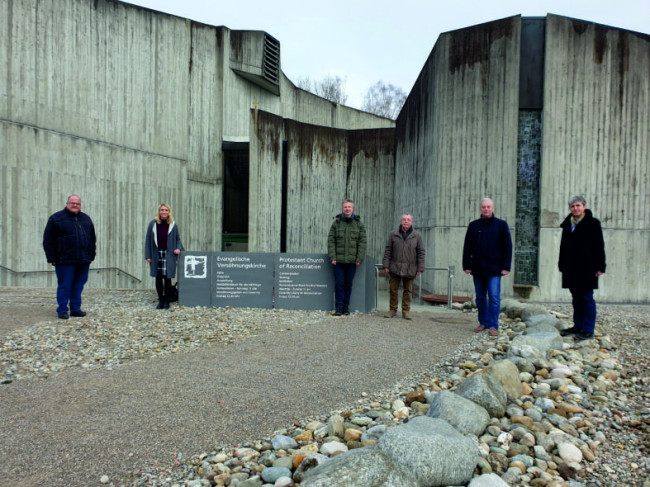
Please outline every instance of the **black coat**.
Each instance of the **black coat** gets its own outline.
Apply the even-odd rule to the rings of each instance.
[[[48,263],[55,263],[56,265],[89,264],[95,259],[96,251],[96,237],[93,223],[89,216],[82,212],[74,214],[66,208],[51,215],[46,226],[43,237],[43,245]]]
[[[468,227],[465,238],[463,250],[463,270],[471,270],[472,275],[476,277],[487,277],[500,276],[502,270],[510,271],[512,256],[512,240],[507,222],[493,216],[487,219],[480,218],[471,222]]]
[[[598,289],[598,279],[595,273],[599,271],[604,273],[606,269],[606,261],[603,235],[601,225],[598,219],[594,218],[590,210],[586,208],[584,218],[576,226],[573,232],[571,232],[571,221],[572,215],[567,216],[561,225],[562,231],[558,266],[562,276],[562,287],[577,290],[589,290]]]

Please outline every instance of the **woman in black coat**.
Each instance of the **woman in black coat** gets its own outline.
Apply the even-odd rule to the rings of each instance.
[[[168,309],[171,296],[171,279],[175,277],[177,262],[177,257],[184,249],[181,242],[177,225],[174,221],[170,206],[162,203],[158,209],[155,218],[149,223],[145,238],[145,259],[150,265],[150,276],[155,277],[156,288],[159,299],[157,309]]]
[[[581,196],[574,196],[569,201],[569,207],[571,214],[567,216],[561,225],[562,231],[558,268],[562,274],[562,287],[571,290],[574,313],[573,319],[574,326],[561,332],[563,336],[572,335],[581,340],[592,338],[594,330],[596,317],[596,306],[593,296],[593,290],[598,288],[598,277],[604,273],[606,268],[606,261],[603,235],[601,225],[598,219],[594,218],[591,211],[586,208],[586,200]]]

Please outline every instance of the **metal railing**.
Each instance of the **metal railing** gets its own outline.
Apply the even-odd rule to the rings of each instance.
[[[53,274],[55,269],[43,270],[17,271],[2,265],[0,265],[0,269],[4,270],[14,275],[19,275],[23,277],[33,274]],[[141,279],[119,268],[115,267],[91,267],[88,272],[111,271],[115,271],[119,275],[121,274],[126,276],[137,282],[142,282]]]
[[[453,280],[455,276],[455,266],[449,266],[447,267],[425,267],[425,271],[446,271],[448,275],[447,300],[447,307],[451,309],[452,308],[453,286]],[[382,265],[377,264],[375,267],[376,275],[375,298],[375,307],[377,307],[378,299],[379,275],[379,271],[384,269]],[[422,273],[418,277],[418,286],[419,290],[418,295],[418,304],[422,305]]]

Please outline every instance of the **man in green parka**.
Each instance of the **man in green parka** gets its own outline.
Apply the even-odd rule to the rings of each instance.
[[[367,243],[366,230],[358,215],[354,214],[354,203],[350,200],[345,200],[342,205],[342,212],[335,217],[328,236],[328,256],[333,268],[335,283],[335,316],[348,315],[353,280],[358,266],[362,263],[365,257]]]

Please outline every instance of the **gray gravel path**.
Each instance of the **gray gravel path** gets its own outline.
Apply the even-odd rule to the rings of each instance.
[[[27,378],[0,385],[0,485],[41,486],[97,486],[102,475],[108,475],[113,482],[138,473],[157,462],[167,463],[179,453],[190,455],[222,445],[263,437],[295,421],[325,414],[367,392],[384,389],[402,378],[419,373],[471,339],[475,316],[430,307],[428,312],[415,312],[413,321],[357,314],[341,319],[324,315],[306,326],[274,327],[229,343],[207,344],[197,350],[128,362],[113,369],[67,369],[46,379]],[[0,301],[5,312],[0,327],[0,337],[19,326],[6,323],[12,305]],[[31,326],[24,320],[20,326]]]

